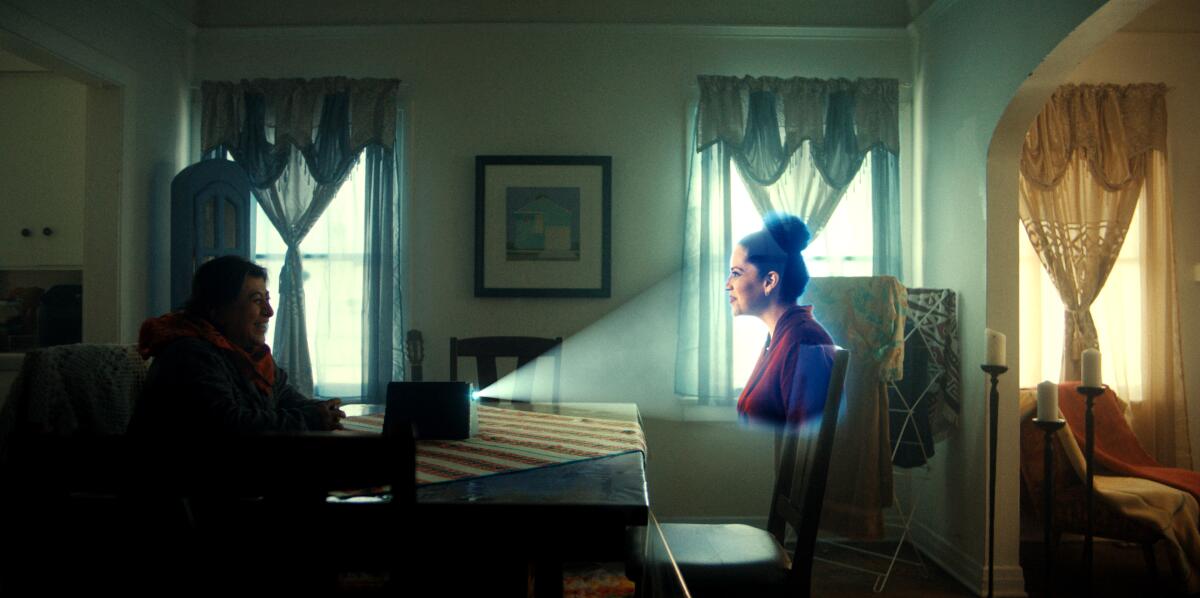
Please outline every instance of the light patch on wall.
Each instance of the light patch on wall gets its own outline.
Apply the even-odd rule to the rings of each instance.
[[[635,399],[644,416],[676,420],[682,411],[672,388],[673,376],[663,374],[674,370],[680,277],[677,273],[666,278],[579,332],[564,340],[560,348],[562,359],[559,401],[564,402],[623,402]],[[552,393],[552,359],[539,359],[501,378],[494,384],[478,391],[481,396],[496,398],[531,398],[538,401],[550,400]],[[517,397],[518,389],[531,389],[531,397]]]

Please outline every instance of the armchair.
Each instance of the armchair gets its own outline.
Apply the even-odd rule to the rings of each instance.
[[[1158,578],[1155,547],[1163,542],[1175,577],[1189,594],[1200,590],[1200,581],[1196,573],[1200,568],[1200,507],[1192,494],[1149,479],[1120,475],[1104,468],[1097,458],[1093,528],[1095,536],[1133,543],[1141,545],[1147,569],[1157,586]],[[1036,393],[1031,389],[1022,389],[1020,396],[1021,422],[1021,507],[1033,513],[1039,521],[1044,521],[1043,487],[1046,482],[1054,484],[1052,543],[1046,550],[1056,550],[1063,533],[1084,534],[1086,529],[1085,484],[1086,468],[1082,449],[1069,425],[1052,436],[1056,453],[1054,469],[1048,476],[1043,467],[1044,434],[1032,421],[1036,408]],[[1116,396],[1109,391],[1097,399],[1097,412],[1110,411],[1104,419],[1111,425],[1120,426],[1132,437],[1132,433],[1117,409]],[[1066,401],[1083,401],[1060,392],[1060,403],[1065,413],[1078,408]],[[1097,445],[1102,446],[1103,428],[1097,427]]]

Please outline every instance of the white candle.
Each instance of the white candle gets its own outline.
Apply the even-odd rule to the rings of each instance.
[[[1101,387],[1101,354],[1098,350],[1089,348],[1082,352],[1082,385],[1086,387]]]
[[[1048,381],[1044,381],[1038,384],[1037,391],[1037,418],[1041,421],[1058,421],[1058,385],[1053,382]]]
[[[985,365],[1006,366],[1006,338],[1004,334],[990,329],[985,329],[986,341],[986,354]]]

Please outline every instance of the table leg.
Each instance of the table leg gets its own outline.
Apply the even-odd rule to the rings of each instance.
[[[563,585],[563,563],[555,561],[540,561],[535,563],[533,581],[535,598],[562,598],[564,590]]]

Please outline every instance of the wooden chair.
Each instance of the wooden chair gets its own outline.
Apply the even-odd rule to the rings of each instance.
[[[0,591],[49,593],[53,589],[94,593],[100,588],[122,593],[138,591],[228,592],[234,590],[334,592],[339,571],[398,570],[401,548],[415,503],[415,447],[409,438],[331,433],[308,433],[240,438],[148,439],[124,436],[64,437],[36,436],[17,442],[6,481],[15,483],[2,496],[6,514],[20,514],[9,528],[9,540],[22,549],[0,577]],[[393,499],[358,508],[327,499],[330,491],[379,487],[391,484]]]
[[[836,349],[822,417],[810,419],[797,429],[784,432],[783,452],[769,514],[767,531],[741,524],[712,525],[706,524],[665,524],[661,526],[666,542],[681,572],[691,596],[697,598],[727,596],[808,596],[810,592],[812,564],[830,460],[850,353],[843,349]],[[796,545],[790,560],[783,545],[788,524],[796,531]]]
[[[498,337],[450,338],[450,376],[452,380],[458,380],[458,357],[475,357],[478,382],[481,389],[496,383],[498,379],[496,359],[500,357],[516,357],[518,370],[544,354],[554,359],[552,400],[558,403],[560,395],[561,348],[562,337],[551,338],[510,336],[496,336]],[[518,377],[513,399],[527,401],[532,399],[534,377],[530,374]]]
[[[43,348],[28,352],[23,359],[20,371],[0,412],[0,448],[12,434],[26,432],[41,432],[59,435],[87,434],[92,435],[124,434],[146,376],[147,366],[134,345],[84,343]]]

